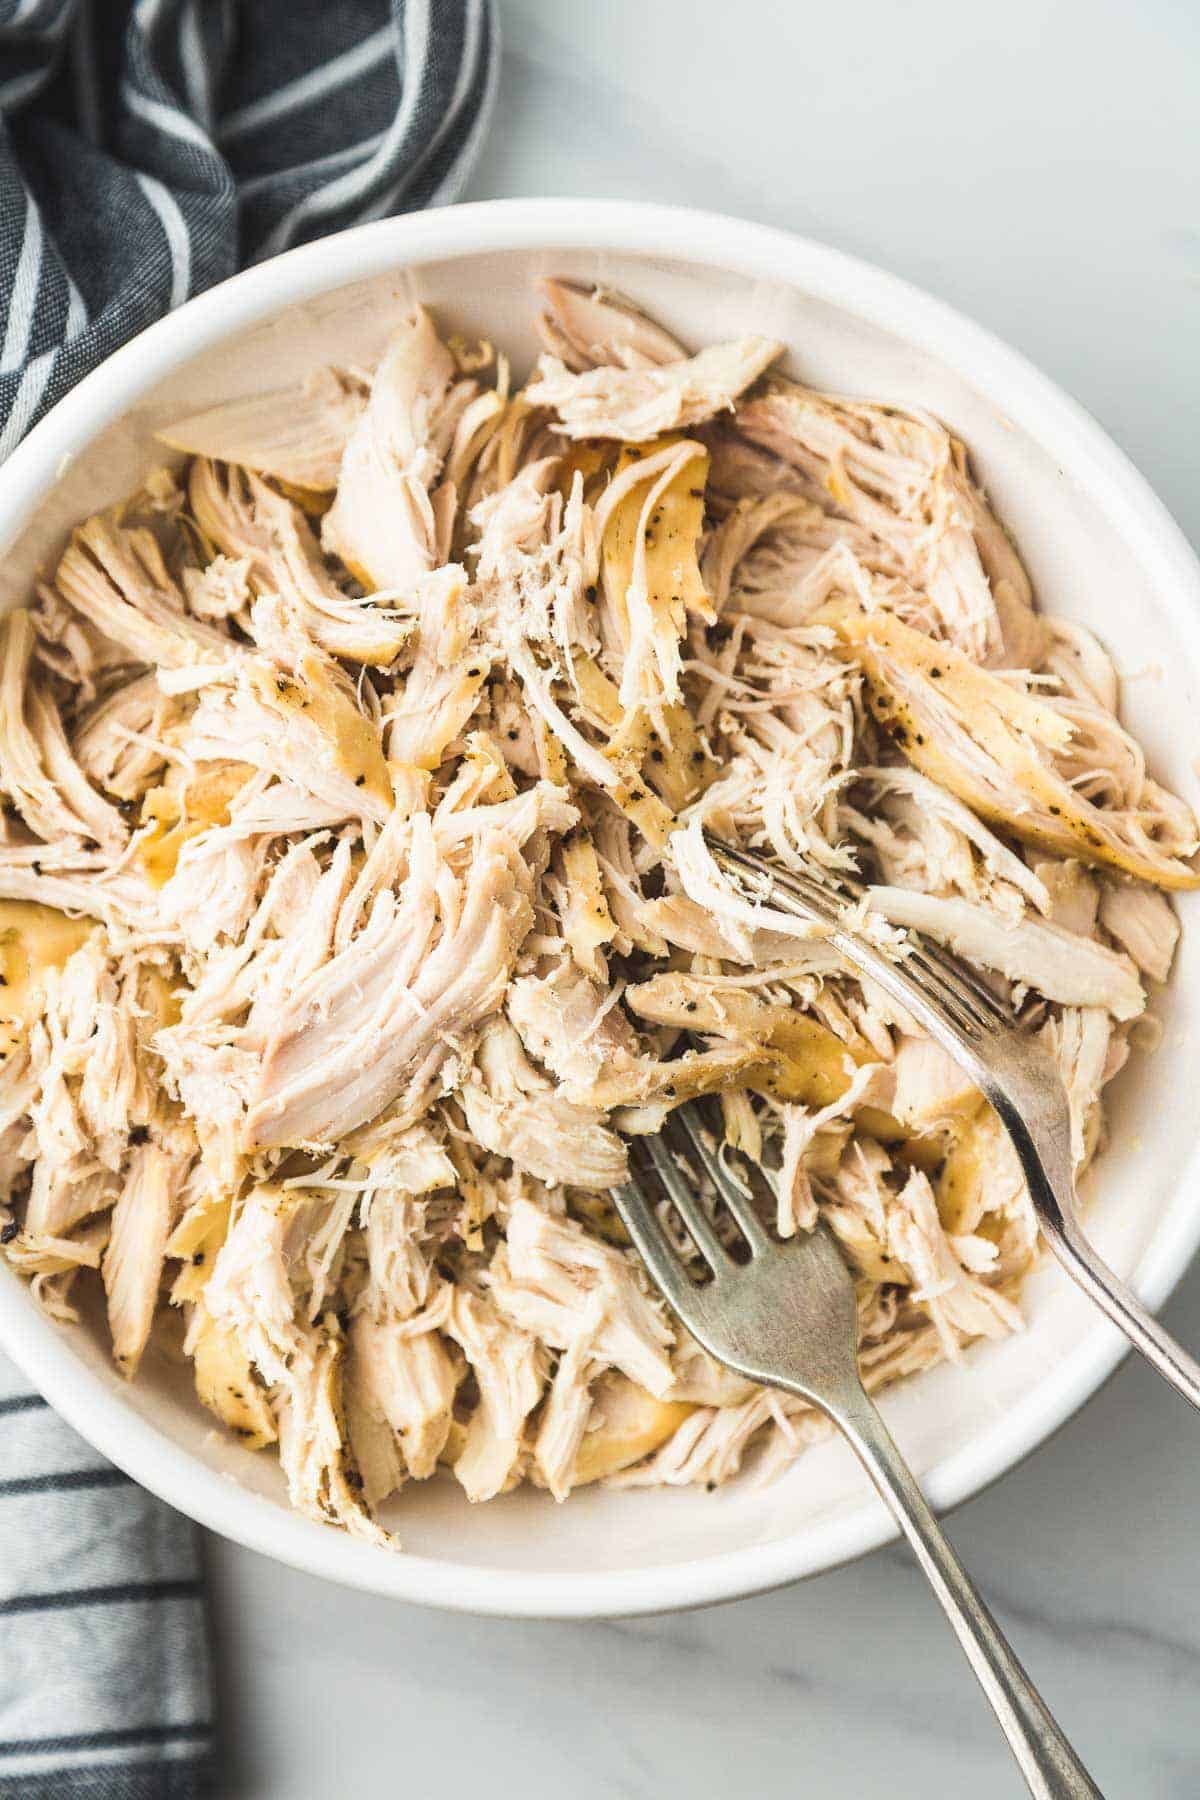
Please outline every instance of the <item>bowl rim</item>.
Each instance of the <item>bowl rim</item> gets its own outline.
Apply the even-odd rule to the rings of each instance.
[[[1095,420],[1020,354],[946,304],[864,261],[797,234],[727,216],[688,208],[622,200],[522,199],[474,203],[374,222],[314,242],[231,277],[152,325],[90,373],[36,425],[0,470],[0,544],[10,542],[75,452],[128,410],[172,369],[284,307],[411,264],[508,251],[591,249],[680,261],[788,285],[918,345],[1004,407],[1103,508],[1150,576],[1200,669],[1200,562],[1162,502]],[[890,1518],[872,1498],[795,1536],[657,1567],[590,1573],[532,1572],[385,1552],[284,1510],[207,1466],[139,1414],[78,1357],[67,1335],[38,1309],[14,1275],[0,1282],[0,1345],[80,1435],[149,1490],[215,1533],[307,1573],[388,1597],[477,1614],[555,1619],[633,1616],[693,1607],[762,1592],[848,1561],[898,1536]],[[922,1484],[938,1511],[968,1499],[1029,1454],[1085,1403],[1121,1360],[1128,1346],[1115,1328],[1098,1317],[1093,1328],[1027,1399],[926,1471]],[[1155,1234],[1129,1280],[1147,1306],[1161,1306],[1200,1245],[1200,1144],[1193,1150]]]

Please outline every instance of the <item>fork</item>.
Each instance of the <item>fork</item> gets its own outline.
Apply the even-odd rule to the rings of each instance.
[[[908,954],[894,960],[846,921],[847,902],[866,891],[842,876],[836,885],[822,872],[789,870],[705,833],[713,859],[746,899],[763,901],[821,926],[823,937],[855,968],[895,999],[968,1074],[996,1112],[1014,1145],[1043,1236],[1061,1265],[1163,1377],[1194,1406],[1200,1407],[1200,1365],[1179,1345],[1086,1241],[1078,1223],[1068,1100],[1057,1066],[1043,1043],[1016,1026],[984,983],[958,958],[910,929]]]
[[[1104,1800],[1031,1682],[954,1552],[860,1379],[857,1354],[857,1310],[853,1280],[827,1227],[783,1241],[773,1239],[760,1219],[751,1196],[734,1182],[707,1141],[696,1101],[679,1108],[663,1134],[643,1140],[643,1152],[711,1275],[699,1281],[664,1227],[660,1206],[637,1173],[612,1193],[615,1205],[652,1278],[692,1335],[712,1356],[752,1381],[783,1389],[815,1405],[843,1433],[906,1536],[998,1718],[1031,1794],[1038,1800]],[[742,1236],[745,1261],[735,1260],[700,1196],[700,1185],[672,1147],[682,1139],[688,1154],[708,1177]]]

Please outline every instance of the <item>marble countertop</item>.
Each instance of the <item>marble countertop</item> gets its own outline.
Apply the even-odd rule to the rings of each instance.
[[[1200,12],[1176,0],[1009,0],[1001,12],[947,0],[825,8],[750,0],[728,9],[691,0],[500,0],[507,41],[496,121],[468,197],[557,194],[651,198],[711,207],[793,228],[871,259],[961,307],[1025,352],[1099,416],[1200,543],[1200,488],[1195,421],[1200,395],[1200,217],[1196,209]],[[788,1591],[702,1613],[639,1622],[551,1626],[439,1616],[341,1591],[216,1541],[209,1548],[230,1777],[221,1800],[311,1800],[401,1792],[444,1799],[520,1792],[523,1800],[802,1795],[819,1800],[891,1800],[896,1793],[1001,1800],[1024,1791],[963,1660],[907,1554],[896,1548]],[[1200,1427],[1144,1368],[1127,1363],[1087,1409],[1029,1461],[954,1517],[951,1535],[1110,1800],[1189,1800],[1200,1792],[1200,1557],[1196,1543]],[[1167,1324],[1192,1346],[1200,1345],[1200,1266],[1167,1307]]]

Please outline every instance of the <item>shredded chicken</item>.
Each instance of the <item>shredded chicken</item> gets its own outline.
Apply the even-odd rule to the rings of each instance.
[[[1067,1089],[1078,1169],[1104,1144],[1104,1087],[1149,1029],[1146,984],[1167,980],[1179,930],[1166,890],[1200,885],[1196,816],[1153,778],[1119,717],[1116,671],[1090,633],[1045,615],[957,440],[930,416],[814,392],[779,375],[780,344],[753,335],[691,352],[621,295],[553,278],[540,283],[542,359],[523,391],[491,347],[444,340],[423,308],[401,323],[374,374],[316,371],[300,391],[236,399],[161,432],[181,460],[118,509],[80,523],[53,574],[0,629],[0,1245],[55,1318],[102,1295],[117,1367],[132,1379],[176,1310],[199,1401],[247,1450],[276,1454],[296,1507],[374,1543],[389,1543],[405,1485],[447,1470],[474,1502],[531,1481],[561,1500],[582,1483],[719,1483],[752,1457],[781,1470],[820,1430],[811,1412],[728,1374],[687,1336],[651,1287],[610,1203],[638,1133],[672,1131],[672,1109],[701,1096],[715,1154],[760,1163],[779,1234],[831,1226],[859,1282],[860,1361],[872,1390],[1020,1326],[1019,1287],[1037,1252],[1037,1227],[1010,1141],[969,1078],[805,923],[736,895],[707,850],[703,825],[787,864],[854,873],[866,889],[860,923],[899,953],[913,927],[959,950],[1050,1049]]]

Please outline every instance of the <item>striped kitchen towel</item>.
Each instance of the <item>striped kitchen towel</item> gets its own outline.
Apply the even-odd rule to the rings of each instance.
[[[8,1362],[0,1358],[0,1755],[0,1794],[35,1800],[187,1800],[221,1790],[213,1781],[211,1683],[196,1534],[190,1523],[148,1495],[86,1445],[27,1386]]]
[[[130,0],[0,0],[0,459],[74,382],[154,319],[242,265],[359,221],[451,201],[459,194],[484,130],[495,88],[499,44],[492,0]],[[91,1452],[0,1357],[0,1795],[36,1800],[184,1800],[225,1791],[213,1765],[211,1683],[195,1530]]]
[[[7,0],[0,2],[0,459],[72,383],[155,318],[244,265],[356,222],[453,201],[460,193],[486,126],[499,64],[494,0],[235,0]]]

